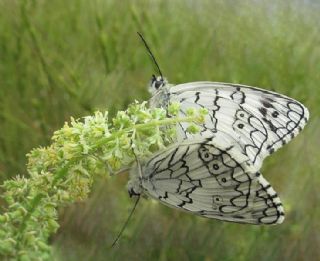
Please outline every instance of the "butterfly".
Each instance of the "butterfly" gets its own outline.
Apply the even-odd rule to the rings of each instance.
[[[308,109],[298,101],[277,93],[254,87],[237,84],[213,82],[193,82],[175,85],[170,84],[161,76],[157,77],[153,76],[148,89],[153,95],[150,101],[150,107],[166,107],[173,102],[180,102],[180,115],[185,115],[188,108],[206,108],[208,113],[203,124],[199,124],[200,132],[196,134],[191,134],[187,132],[188,123],[178,123],[177,128],[177,142],[138,164],[130,173],[130,180],[128,184],[128,189],[130,196],[144,194],[153,198],[170,207],[177,208],[198,215],[210,218],[241,223],[258,224],[278,224],[284,221],[284,210],[281,202],[276,192],[261,174],[260,169],[264,159],[294,138],[304,127],[309,117]]]

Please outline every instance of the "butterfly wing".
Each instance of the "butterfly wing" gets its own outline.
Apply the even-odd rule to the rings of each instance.
[[[169,89],[168,100],[171,102],[179,102],[181,105],[181,114],[185,114],[186,110],[191,107],[198,108],[203,107],[208,109],[209,113],[206,117],[204,124],[200,125],[202,131],[197,135],[188,134],[186,131],[188,124],[184,123],[179,124],[179,140],[194,138],[200,135],[203,137],[210,136],[214,133],[219,132],[227,133],[236,139],[243,147],[244,152],[255,165],[260,167],[264,158],[278,149],[295,137],[304,127],[309,117],[309,113],[306,107],[297,101],[283,95],[273,92],[248,86],[235,84],[208,82],[193,82],[174,86]]]
[[[156,154],[142,166],[142,187],[147,195],[169,206],[190,212],[201,216],[240,223],[263,224],[270,224],[281,223],[284,218],[283,208],[277,195],[270,185],[262,176],[244,153],[237,142],[232,142],[232,137],[223,134],[204,139],[186,140],[170,147]]]

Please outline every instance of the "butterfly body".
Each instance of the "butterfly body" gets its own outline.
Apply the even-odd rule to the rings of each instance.
[[[187,132],[188,123],[178,123],[177,128],[177,142],[171,146],[157,153],[137,166],[131,173],[131,180],[129,184],[129,194],[134,195],[145,194],[169,206],[206,217],[241,223],[260,224],[272,224],[281,223],[284,218],[284,211],[280,200],[275,191],[259,172],[265,158],[288,142],[300,132],[307,122],[309,115],[308,110],[300,103],[286,96],[273,92],[253,87],[243,85],[213,82],[194,82],[176,85],[170,85],[161,77],[153,77],[149,89],[153,95],[150,101],[150,107],[167,107],[170,102],[180,102],[180,115],[185,115],[188,108],[206,108],[208,113],[203,124],[199,124],[200,132],[196,134],[191,134]]]

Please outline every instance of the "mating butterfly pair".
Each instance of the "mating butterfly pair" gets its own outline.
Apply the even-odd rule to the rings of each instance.
[[[281,223],[284,219],[284,209],[276,192],[261,174],[260,169],[264,159],[296,136],[303,128],[308,120],[309,114],[307,108],[297,101],[278,93],[243,85],[213,82],[193,82],[172,86],[162,76],[152,79],[149,89],[153,95],[149,104],[154,107],[167,107],[169,103],[180,102],[180,114],[185,116],[187,108],[206,108],[209,112],[203,124],[199,124],[200,130],[199,134],[191,134],[187,132],[188,123],[178,123],[177,128],[177,143],[157,153],[131,171],[128,185],[129,195],[136,195],[145,194],[169,206],[210,218],[241,223],[262,224],[272,224]]]

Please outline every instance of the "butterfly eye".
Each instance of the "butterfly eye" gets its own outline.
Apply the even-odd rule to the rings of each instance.
[[[157,90],[164,85],[164,80],[161,76],[157,77],[154,75],[152,75],[151,82],[151,87],[156,89]]]
[[[161,79],[160,81],[156,81],[155,84],[155,88],[158,89],[162,86],[163,82]]]

